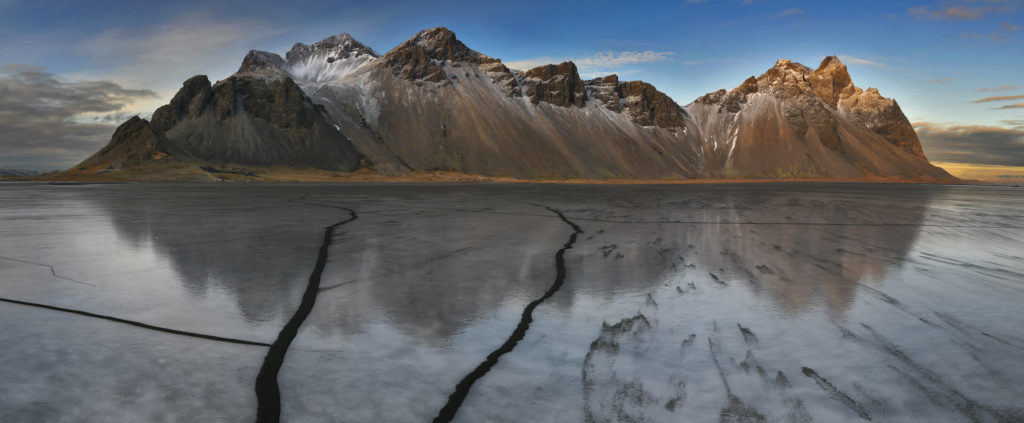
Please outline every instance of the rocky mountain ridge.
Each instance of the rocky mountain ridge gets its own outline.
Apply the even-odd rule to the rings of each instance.
[[[882,97],[876,89],[862,90],[854,85],[844,64],[830,56],[815,70],[783,59],[759,77],[751,77],[735,88],[706,94],[685,107],[644,81],[620,81],[616,74],[584,81],[572,61],[513,71],[496,59],[469,48],[443,26],[422,31],[381,56],[345,33],[309,45],[298,43],[285,55],[253,50],[244,58],[237,74],[213,85],[203,76],[188,80],[170,104],[154,112],[151,138],[193,161],[265,166],[274,165],[351,170],[360,164],[378,172],[392,173],[413,170],[445,170],[473,174],[527,178],[622,178],[647,179],[719,177],[814,177],[835,178],[896,177],[918,180],[948,180],[953,177],[926,162],[916,135],[896,102]]]

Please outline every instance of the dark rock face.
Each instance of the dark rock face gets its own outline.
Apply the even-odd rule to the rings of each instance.
[[[117,128],[110,142],[99,151],[74,168],[84,170],[111,169],[119,170],[156,162],[170,162],[181,156],[187,157],[183,152],[177,151],[163,133],[152,126],[149,121],[134,116]],[[172,158],[172,152],[176,153]]]
[[[520,76],[526,88],[526,94],[534,104],[542,101],[554,105],[565,107],[573,106],[582,107],[585,99],[585,91],[583,82],[580,78],[575,64],[571,61],[561,63],[557,65],[552,64],[540,66],[523,72]]]
[[[503,93],[509,97],[522,97],[522,90],[519,86],[518,82],[514,73],[502,63],[498,62],[493,62],[480,65],[480,70],[488,75],[491,80]]]
[[[618,92],[623,104],[623,111],[636,123],[643,126],[656,126],[664,128],[681,128],[685,126],[685,113],[681,107],[665,94],[655,89],[654,85],[641,81],[631,81],[618,84]]]
[[[280,128],[293,129],[312,129],[318,117],[323,118],[322,107],[312,104],[296,84],[289,79],[281,79],[268,82],[252,78],[229,77],[213,88],[213,101],[209,103],[209,113],[221,118],[244,114],[266,121]]]
[[[695,100],[695,103],[711,105],[720,105],[722,110],[732,113],[739,112],[747,100],[748,95],[758,92],[758,79],[752,76],[735,89],[730,91],[722,89],[702,96]]]
[[[154,113],[154,128],[167,134],[170,143],[188,155],[210,162],[225,162],[246,165],[286,165],[341,170],[354,170],[362,157],[338,129],[329,123],[322,107],[313,103],[290,78],[269,79],[247,76],[233,76],[212,86],[205,76],[197,76],[188,80],[168,105],[162,107]]]
[[[841,108],[863,124],[882,136],[892,144],[907,152],[923,158],[924,154],[917,134],[895,100],[883,98],[875,88],[870,88],[864,92],[856,88],[854,93],[843,99],[840,104]]]
[[[298,43],[294,44],[292,49],[285,55],[287,62],[294,63],[305,59],[317,53],[327,53],[328,56],[326,60],[330,62],[347,58],[358,55],[368,55],[376,58],[378,55],[374,50],[356,40],[350,35],[346,33],[331,36],[319,42],[309,45]]]
[[[642,126],[655,126],[672,130],[686,126],[686,112],[667,95],[659,91],[651,84],[641,81],[634,81],[620,82],[617,75],[613,75],[597,78],[585,82],[586,92],[589,97],[595,100],[608,109],[617,112],[626,114],[635,123]]]
[[[264,51],[250,50],[244,59],[237,73],[283,72],[286,64],[282,58],[277,54]]]
[[[443,69],[443,62],[459,62],[475,64],[482,64],[495,63],[500,61],[472,50],[456,38],[454,33],[443,27],[439,27],[422,31],[412,38],[393,49],[384,56],[385,64],[394,70],[394,74],[402,79],[438,82],[449,79]]]
[[[155,111],[152,117],[152,125],[159,130],[164,132],[175,126],[183,118],[189,116],[197,116],[205,107],[213,93],[210,82],[206,75],[197,75],[185,81],[182,88],[177,92],[168,105],[162,106]]]
[[[620,97],[618,89],[619,80],[617,74],[613,74],[604,77],[600,77],[584,82],[587,96],[599,102],[606,108],[615,112],[621,112]]]

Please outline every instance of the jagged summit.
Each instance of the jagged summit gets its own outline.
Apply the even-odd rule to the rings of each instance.
[[[378,54],[372,49],[356,40],[349,34],[344,33],[328,37],[311,45],[296,43],[286,55],[286,59],[275,53],[256,50],[251,50],[244,59],[236,75],[253,76],[267,78],[290,77],[300,84],[309,83],[323,83],[339,79],[377,58]]]
[[[717,161],[727,174],[770,174],[790,168],[789,173],[796,174],[858,177],[862,175],[907,175],[945,180],[952,178],[947,173],[927,163],[917,135],[895,101],[882,97],[876,89],[863,90],[855,86],[845,65],[835,56],[827,56],[815,70],[783,58],[760,76],[749,78],[732,90],[719,90],[698,98],[687,108],[700,124],[702,134],[711,152],[705,151],[712,162]]]
[[[257,50],[250,50],[243,60],[241,65],[236,73],[251,73],[255,74],[262,73],[277,73],[283,71],[286,67],[285,61],[277,54],[269,52]]]
[[[409,47],[413,45],[421,47],[428,57],[435,60],[447,60],[482,64],[501,61],[473,50],[457,39],[455,33],[444,27],[437,27],[421,31],[397,48]]]
[[[213,85],[204,75],[189,79],[171,102],[154,113],[151,123],[132,119],[90,167],[129,167],[148,162],[169,163],[160,157],[181,158],[174,166],[223,162],[245,166],[294,166],[346,171],[362,166],[384,173],[423,170],[536,178],[872,178],[876,177],[939,181],[953,178],[923,157],[919,140],[897,104],[874,89],[862,90],[853,84],[846,66],[835,56],[825,57],[816,69],[782,58],[759,76],[751,76],[733,89],[712,92],[683,107],[645,81],[622,81],[617,74],[584,81],[572,61],[512,71],[497,59],[470,49],[446,27],[424,29],[381,56],[346,33],[334,35],[310,45],[298,43],[284,56],[257,50],[249,51],[236,74]]]
[[[447,79],[442,66],[446,62],[458,62],[474,64],[483,64],[496,63],[501,61],[471,49],[457,39],[453,32],[444,27],[438,27],[421,31],[414,36],[393,49],[383,56],[385,63],[394,70],[395,75],[408,80],[421,80],[439,82]]]
[[[288,62],[292,64],[297,63],[309,57],[318,53],[325,53],[328,63],[355,56],[365,55],[375,57],[379,56],[373,49],[360,42],[347,33],[340,33],[342,34],[333,35],[311,45],[300,43],[294,44],[291,50],[287,52],[285,57]]]
[[[171,163],[179,159],[189,159],[189,155],[175,146],[164,136],[163,132],[153,127],[149,122],[136,115],[119,126],[115,131],[109,143],[100,150],[79,164],[74,168],[81,170],[99,170],[103,169],[116,170],[138,166]]]
[[[846,66],[835,56],[828,56],[821,62],[820,66],[807,77],[808,82],[815,95],[831,108],[836,108],[840,98],[845,98],[850,96],[856,89],[852,82]]]
[[[570,61],[539,66],[518,74],[526,88],[526,93],[533,103],[545,102],[565,107],[572,106],[582,107],[585,99],[584,85],[578,73],[576,65]]]

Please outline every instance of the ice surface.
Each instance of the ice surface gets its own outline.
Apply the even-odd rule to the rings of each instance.
[[[555,256],[573,230],[546,206],[560,211],[584,231],[565,256],[566,284],[537,308],[524,339],[471,387],[455,421],[926,421],[1021,421],[1024,392],[1024,315],[1018,312],[1024,292],[1024,192],[1013,188],[848,184],[791,184],[644,186],[472,185],[0,185],[0,294],[2,298],[100,314],[176,330],[271,344],[294,312],[315,263],[325,227],[347,217],[346,212],[322,205],[348,207],[360,217],[336,229],[316,304],[291,345],[279,376],[284,421],[426,421],[435,417],[459,382],[510,336],[527,304],[542,295],[556,278]],[[0,421],[251,421],[255,416],[254,382],[267,349],[167,333],[57,310],[1,302]]]

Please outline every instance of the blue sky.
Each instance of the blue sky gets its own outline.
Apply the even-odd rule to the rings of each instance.
[[[857,86],[879,88],[882,94],[896,99],[924,136],[925,150],[933,160],[951,161],[943,149],[970,148],[974,139],[998,147],[985,157],[963,157],[959,162],[1024,167],[1024,96],[1024,73],[1024,5],[1021,0],[885,1],[833,2],[742,0],[718,0],[662,2],[483,2],[451,1],[419,2],[363,1],[355,2],[181,1],[177,2],[49,1],[0,0],[0,81],[13,91],[21,72],[32,71],[36,77],[48,76],[67,89],[79,89],[81,83],[107,81],[122,89],[91,110],[69,109],[59,118],[93,128],[82,133],[80,143],[69,138],[53,148],[69,150],[51,164],[34,157],[21,140],[11,140],[0,132],[0,165],[60,166],[75,159],[74,149],[105,142],[118,118],[135,113],[147,114],[170,98],[184,79],[199,73],[219,80],[234,71],[249,48],[284,53],[294,42],[312,42],[345,31],[382,53],[424,28],[446,26],[471,48],[520,66],[572,59],[586,77],[615,71],[621,78],[648,80],[682,105],[707,92],[736,86],[748,76],[761,74],[781,58],[789,58],[815,68],[825,55],[837,55],[846,63]],[[17,112],[0,100],[0,129]],[[1000,152],[1016,149],[1020,153],[1008,157]],[[988,97],[1011,97],[1007,99],[975,102]],[[22,130],[7,132],[31,136],[32,131]]]

